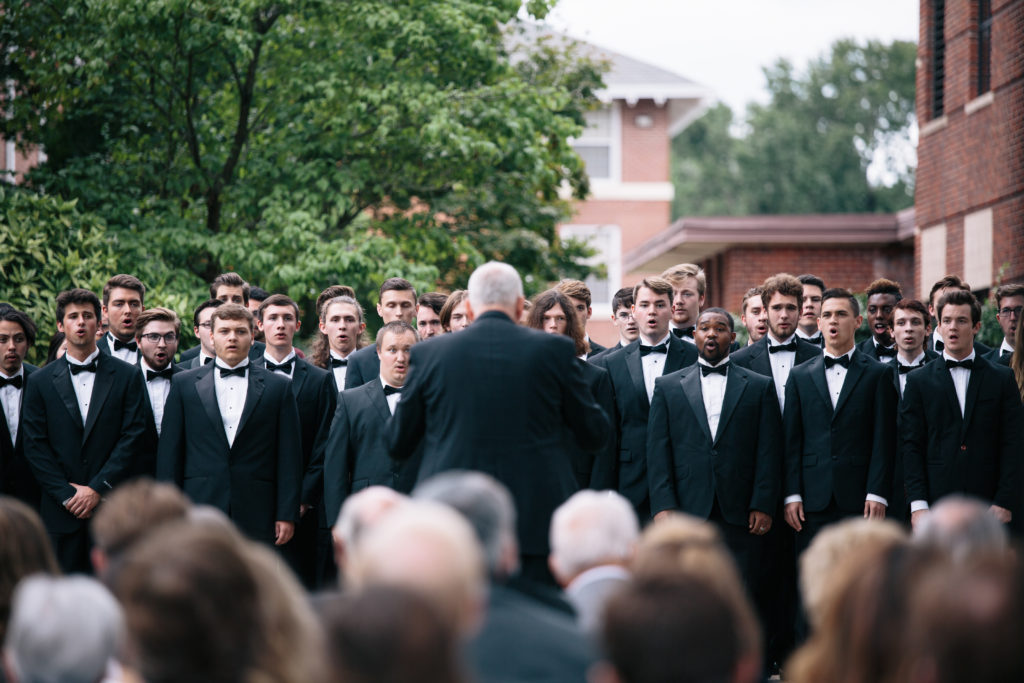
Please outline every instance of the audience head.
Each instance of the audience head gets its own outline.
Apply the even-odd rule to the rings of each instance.
[[[548,333],[567,336],[573,341],[576,355],[581,355],[587,353],[589,348],[584,327],[584,319],[577,311],[569,296],[556,289],[552,289],[541,293],[536,296],[527,317],[526,325],[531,328],[541,330]]]
[[[109,662],[114,658],[121,644],[124,626],[121,608],[106,588],[95,580],[86,576],[54,577],[37,575],[24,579],[15,591],[4,647],[5,659],[16,683],[95,683],[103,679]]]
[[[440,313],[440,318],[444,332],[455,332],[463,330],[469,325],[470,321],[467,311],[467,302],[468,292],[465,290],[456,290],[449,295]]]
[[[347,497],[340,510],[338,518],[332,529],[332,536],[336,563],[343,579],[350,558],[368,529],[373,527],[393,509],[407,502],[409,498],[385,486],[370,486]]]
[[[454,509],[471,525],[482,548],[488,572],[492,578],[502,580],[518,571],[518,546],[516,534],[516,512],[511,495],[505,486],[489,475],[474,471],[449,471],[434,476],[418,485],[412,494],[414,499],[439,503]]]
[[[418,332],[423,340],[443,333],[440,316],[441,311],[447,299],[447,295],[439,292],[429,292],[421,295],[418,299],[416,317]]]
[[[211,299],[218,299],[225,303],[232,303],[248,307],[250,292],[250,286],[238,273],[228,272],[217,276],[210,285],[209,291]]]
[[[59,570],[54,556],[49,537],[38,514],[23,502],[9,496],[0,496],[0,572],[0,643],[2,643],[10,612],[12,595],[18,582],[29,575],[37,573],[58,574]]]
[[[501,262],[491,261],[477,268],[470,276],[468,286],[468,312],[470,320],[488,311],[498,311],[506,314],[514,321],[518,322],[521,317],[523,305],[523,286],[520,276],[512,266]]]
[[[413,285],[406,279],[399,277],[393,277],[384,281],[379,288],[379,298],[377,306],[377,313],[385,324],[395,321],[401,321],[412,325],[416,312],[417,296]]]
[[[937,502],[914,530],[914,538],[919,544],[946,552],[954,563],[967,563],[980,555],[1004,552],[1008,549],[1009,540],[1005,526],[989,512],[988,505],[976,499],[960,495],[949,495]]]
[[[551,523],[549,565],[554,576],[564,588],[582,573],[597,566],[608,565],[627,566],[631,560],[639,537],[639,524],[633,506],[621,495],[613,491],[580,490],[554,511]]]
[[[695,264],[689,263],[675,265],[662,273],[660,277],[669,282],[673,290],[672,299],[672,321],[676,327],[689,327],[695,325],[699,311],[704,303],[706,291],[706,276],[704,270]]]

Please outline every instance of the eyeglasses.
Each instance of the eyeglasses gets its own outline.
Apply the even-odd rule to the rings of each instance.
[[[141,335],[142,338],[151,343],[156,344],[163,340],[166,344],[170,344],[177,340],[177,333],[167,333],[163,335],[156,333],[149,333]]]
[[[212,323],[208,321],[207,322],[203,322],[198,324],[198,327],[206,329],[211,329],[212,327]]]
[[[1020,318],[1024,311],[1024,307],[1020,306],[1015,307],[1005,307],[1000,309],[999,314],[1006,317],[1014,316]]]

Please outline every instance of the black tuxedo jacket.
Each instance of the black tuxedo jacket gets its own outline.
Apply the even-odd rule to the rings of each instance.
[[[901,396],[899,384],[899,360],[895,357],[883,361],[890,371],[893,384],[897,392],[897,397]],[[927,363],[940,356],[938,353],[925,349],[924,354],[924,362]],[[897,457],[897,467],[901,467],[899,460]]]
[[[323,496],[323,478],[324,452],[336,406],[337,394],[333,374],[295,356],[291,384],[292,392],[295,396],[300,425],[303,479],[300,503],[316,507],[321,504]],[[252,363],[265,368],[265,356],[261,356]]]
[[[290,381],[250,362],[246,399],[233,445],[228,444],[216,396],[214,374],[217,369],[214,364],[175,375],[166,404],[157,460],[157,478],[175,482],[196,504],[209,504],[223,511],[251,538],[273,543],[276,521],[298,521],[302,475],[302,462],[299,420]]]
[[[739,350],[730,355],[730,362],[735,365],[747,368],[764,376],[773,377],[768,346],[768,338],[767,334],[758,341]],[[797,344],[794,367],[813,359],[822,356],[822,348],[812,343],[806,341],[796,336]]]
[[[587,355],[586,362],[593,363],[598,358],[614,352],[624,348],[620,338],[620,341],[614,345],[603,349],[599,352],[593,352]]]
[[[324,505],[329,525],[334,523],[346,498],[350,495],[370,486],[381,485],[406,493],[411,490],[415,482],[418,457],[402,462],[390,458],[387,434],[394,425],[381,382],[376,380],[353,389],[346,390],[338,395],[337,406],[325,452],[324,473]]]
[[[570,429],[582,449],[596,450],[606,444],[611,432],[609,421],[586,385],[570,339],[519,326],[502,312],[490,311],[479,315],[468,329],[412,347],[409,375],[394,417],[396,427],[390,431],[390,452],[395,459],[409,459],[422,444],[423,450],[418,479],[423,480],[436,473],[453,469],[481,470],[493,476],[508,487],[516,504],[521,552],[528,554],[547,554],[550,518],[554,510],[579,488],[565,447],[563,430]]]
[[[757,510],[775,517],[781,488],[783,442],[781,417],[773,381],[746,368],[731,366],[728,371],[721,414],[716,435],[711,435],[704,405],[699,365],[695,364],[656,379],[649,421],[647,443],[648,477],[653,515],[664,510],[679,510],[704,519],[708,519],[716,498],[724,518],[729,524],[747,527],[749,511]]]
[[[1002,354],[1001,346],[997,346],[985,356],[988,361],[993,364],[1009,367],[1013,353]]]
[[[156,469],[156,461],[159,438],[156,427],[154,414],[147,389],[144,394],[144,407],[145,429],[141,442],[140,455],[132,473],[134,475],[154,477]],[[179,364],[172,364],[174,376],[185,371]],[[144,388],[146,383],[144,370],[139,372],[143,377]]]
[[[4,416],[0,414],[0,494],[16,497],[34,509],[38,508],[40,496],[39,485],[32,473],[24,453],[23,402],[18,423],[23,426],[19,428],[16,442],[12,442],[9,427]],[[23,362],[24,380],[27,384],[29,375],[36,371],[37,367]],[[24,399],[25,384],[24,383],[20,392]]]
[[[620,350],[600,356],[594,364],[607,370],[613,386],[616,413],[618,456],[618,491],[631,502],[642,518],[648,515],[649,494],[647,476],[647,431],[650,406],[645,386],[638,339]],[[663,376],[695,363],[698,355],[695,346],[670,334]]]
[[[348,357],[348,362],[345,380],[345,389],[356,388],[378,378],[380,373],[380,365],[375,343],[352,352]]]
[[[910,501],[923,500],[932,503],[949,493],[958,492],[969,494],[1016,512],[1020,501],[1018,474],[1022,450],[1022,410],[1020,396],[1011,370],[991,363],[976,353],[967,388],[964,414],[961,413],[952,378],[943,358],[937,358],[924,367],[909,374],[900,411],[900,441],[905,470],[907,494]]]
[[[200,344],[181,352],[178,363],[187,369],[193,369],[198,366],[194,363],[186,365],[186,361],[192,361],[198,357],[201,349]],[[265,349],[265,342],[253,341],[248,356],[251,361],[263,357]]]
[[[833,409],[826,379],[823,355],[794,368],[787,382],[784,413],[785,453],[784,497],[800,494],[806,511],[823,511],[834,497],[840,511],[847,515],[863,512],[866,495],[873,494],[891,501],[892,472],[896,443],[896,418],[897,394],[891,382],[891,370],[855,350],[835,409]]]
[[[139,369],[101,352],[97,357],[97,369],[89,408],[84,427],[72,381],[68,362],[59,359],[32,373],[26,384],[22,410],[22,425],[18,432],[24,432],[24,451],[43,493],[40,503],[41,517],[50,533],[63,534],[81,531],[89,520],[79,520],[63,507],[63,502],[76,494],[70,483],[88,486],[102,496],[131,475],[140,451],[145,424],[145,390]]]
[[[616,489],[616,446],[614,438],[610,438],[596,451],[588,451],[578,446],[570,429],[566,428],[566,448],[571,456],[579,487],[599,490]],[[585,382],[590,389],[593,398],[609,418],[614,415],[614,394],[609,376],[607,371],[588,362],[578,360]]]
[[[886,363],[896,357],[894,356],[880,356],[877,351],[877,347],[874,342],[873,337],[869,337],[856,345],[858,351],[879,362]]]
[[[587,355],[586,361],[592,357],[602,352],[606,351],[608,347],[604,346],[592,339],[588,339],[590,350]]]

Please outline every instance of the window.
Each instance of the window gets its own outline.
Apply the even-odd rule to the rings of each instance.
[[[991,63],[992,41],[992,13],[991,0],[978,0],[978,44],[977,67],[977,95],[983,94],[991,89]]]
[[[579,138],[573,141],[573,147],[584,162],[587,173],[593,179],[614,179],[618,177],[620,124],[617,110],[614,105],[585,113],[587,126]]]
[[[563,239],[577,239],[585,242],[597,252],[586,264],[592,266],[604,266],[605,272],[604,277],[588,276],[585,281],[591,292],[594,315],[611,315],[610,305],[612,296],[621,285],[622,269],[621,258],[622,254],[621,239],[621,228],[617,225],[565,225],[560,228],[560,234]]]
[[[945,39],[944,35],[945,13],[945,0],[932,0],[932,28],[931,37],[932,59],[932,118],[940,118],[944,113],[944,87],[945,65]]]

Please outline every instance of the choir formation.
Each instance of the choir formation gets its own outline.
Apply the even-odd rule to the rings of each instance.
[[[114,275],[101,293],[68,289],[55,300],[57,328],[45,366],[23,362],[39,331],[27,314],[0,303],[0,494],[0,571],[0,621],[9,616],[4,660],[10,680],[70,680],[31,672],[72,662],[84,680],[257,680],[366,680],[583,680],[619,681],[755,680],[790,660],[786,680],[1020,680],[1021,655],[991,633],[1019,633],[1024,613],[1020,569],[1006,542],[1024,528],[1024,324],[1024,284],[1004,284],[992,293],[1004,338],[995,350],[976,342],[983,308],[966,283],[951,275],[934,284],[926,301],[904,299],[898,283],[882,278],[868,286],[866,311],[852,294],[811,275],[776,274],[745,293],[741,317],[749,342],[740,349],[731,314],[705,306],[706,274],[694,264],[681,264],[615,293],[611,305],[619,343],[606,349],[587,337],[592,295],[583,281],[566,280],[526,302],[516,272],[492,262],[475,270],[467,291],[421,294],[397,276],[381,283],[377,308],[384,327],[368,342],[363,309],[349,286],[331,285],[317,298],[318,329],[307,356],[292,343],[301,326],[299,305],[283,294],[268,294],[229,272],[215,279],[191,321],[200,345],[180,350],[181,319],[168,308],[146,306],[146,286],[133,275]],[[82,606],[57,613],[64,624],[84,619],[66,657],[32,658],[41,648],[35,615],[50,603]],[[21,574],[62,572],[98,575],[118,599],[92,580],[31,578],[10,595]],[[321,621],[314,621],[294,576],[310,592]],[[864,316],[872,336],[854,343]],[[113,623],[128,635],[102,640]],[[899,634],[882,646],[876,629]]]

